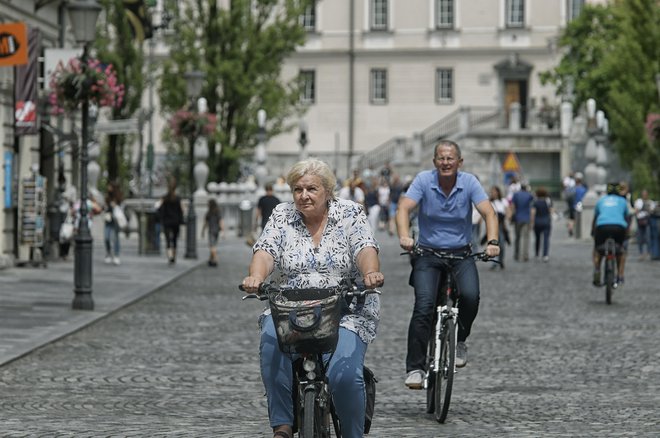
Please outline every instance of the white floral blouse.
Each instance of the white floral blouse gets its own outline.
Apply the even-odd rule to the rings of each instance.
[[[328,219],[319,246],[315,248],[310,234],[293,202],[280,203],[274,210],[261,235],[253,247],[253,252],[264,250],[274,258],[275,268],[269,280],[276,284],[297,288],[317,287],[322,288],[335,286],[343,278],[353,278],[361,282],[362,278],[356,264],[357,255],[365,247],[379,248],[362,207],[353,201],[338,199],[329,201]],[[366,299],[363,306],[357,306],[355,298],[350,306],[351,313],[344,316],[339,325],[357,334],[366,343],[371,343],[375,339],[381,303],[377,294],[369,294]],[[268,308],[259,319],[260,326],[264,316],[271,312]]]

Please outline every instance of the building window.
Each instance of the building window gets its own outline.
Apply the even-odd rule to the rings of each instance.
[[[524,27],[525,23],[524,22],[525,11],[524,10],[525,0],[506,0],[506,27],[511,28],[515,28]]]
[[[307,104],[311,104],[315,103],[315,70],[301,70],[299,73],[299,78],[301,87],[301,91],[300,98],[301,102]]]
[[[370,0],[370,4],[371,30],[388,30],[388,0]]]
[[[384,69],[372,69],[370,77],[370,99],[371,103],[378,104],[383,104],[387,103],[387,71]]]
[[[301,16],[301,24],[304,29],[309,32],[312,32],[316,30],[316,1],[312,1],[314,2],[306,7],[305,12]]]
[[[453,69],[439,68],[436,71],[436,102],[442,104],[453,103]]]
[[[581,12],[584,5],[584,0],[567,0],[568,21],[571,21],[579,16]]]
[[[455,12],[454,5],[454,0],[435,0],[436,24],[436,29],[445,29],[454,27],[454,16]]]

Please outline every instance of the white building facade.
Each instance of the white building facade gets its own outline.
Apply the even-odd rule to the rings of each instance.
[[[455,114],[464,107],[504,112],[499,121],[504,127],[508,122],[508,112],[513,101],[521,104],[521,129],[532,128],[530,115],[542,102],[555,108],[559,105],[552,86],[542,86],[537,74],[554,66],[560,58],[556,45],[559,33],[582,8],[583,0],[349,0],[324,0],[316,2],[302,20],[309,32],[306,44],[286,62],[283,73],[288,79],[300,74],[305,86],[305,102],[310,106],[304,118],[308,128],[307,153],[324,158],[337,169],[339,176],[346,176],[351,168],[360,167],[358,162],[361,155],[397,138],[408,138]],[[268,148],[272,169],[284,168],[299,156],[298,132],[291,132],[270,140]]]

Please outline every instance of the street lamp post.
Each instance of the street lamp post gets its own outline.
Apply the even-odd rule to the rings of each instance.
[[[306,159],[308,155],[306,148],[308,141],[308,127],[305,121],[301,119],[299,123],[299,137],[298,142],[300,146],[300,152],[299,159],[302,160]]]
[[[197,131],[193,131],[189,140],[190,145],[189,162],[189,203],[186,224],[186,251],[184,257],[188,259],[197,259],[196,242],[196,215],[194,205],[194,189],[193,185],[194,177],[194,147],[197,135]],[[205,75],[199,71],[192,71],[185,74],[187,89],[187,95],[191,101],[192,111],[197,111],[195,103],[195,99],[200,95]]]
[[[258,129],[256,137],[258,143],[255,150],[254,160],[257,164],[255,174],[259,188],[261,189],[264,187],[268,174],[268,170],[265,165],[267,158],[267,153],[265,144],[266,138],[266,123],[267,115],[265,110],[261,109],[257,113]]]
[[[80,214],[78,230],[75,240],[74,287],[75,296],[72,305],[72,309],[85,310],[94,310],[94,303],[92,297],[92,238],[89,226],[87,203],[88,191],[87,184],[88,149],[89,135],[88,129],[89,119],[89,101],[86,90],[84,89],[82,105],[82,120],[80,172]],[[76,42],[83,44],[83,52],[81,58],[82,69],[87,69],[88,45],[95,39],[96,23],[102,8],[95,0],[81,0],[68,3],[67,7]],[[83,83],[83,88],[89,85]]]

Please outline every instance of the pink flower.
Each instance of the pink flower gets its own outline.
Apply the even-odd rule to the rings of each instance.
[[[54,114],[59,114],[76,110],[84,98],[100,106],[107,106],[120,107],[123,101],[124,85],[117,83],[117,77],[112,64],[102,65],[98,59],[89,58],[85,69],[78,58],[72,58],[66,65],[60,62],[51,76],[49,82],[51,93],[48,98]]]

